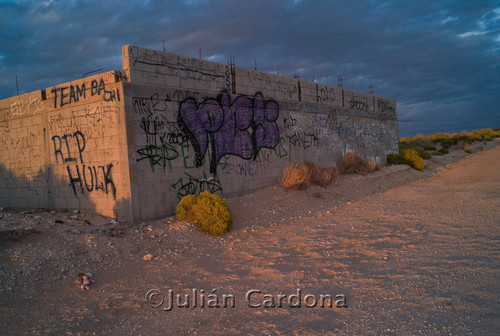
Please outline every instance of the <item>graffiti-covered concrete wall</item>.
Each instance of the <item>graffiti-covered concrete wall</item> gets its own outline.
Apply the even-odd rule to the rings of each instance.
[[[124,100],[128,123],[128,143],[132,205],[135,221],[156,218],[172,213],[181,197],[207,190],[229,197],[249,192],[278,182],[284,167],[290,163],[310,160],[325,165],[340,158],[348,152],[353,152],[384,165],[386,154],[398,151],[398,130],[395,101],[358,92],[232,66],[127,45],[123,49],[124,89]]]
[[[109,72],[27,94],[14,97],[0,101],[0,206],[23,208],[78,209],[100,213],[104,215],[126,219],[131,217],[129,202],[130,198],[130,182],[128,176],[125,118],[123,100],[123,84],[118,73]]]
[[[123,73],[108,72],[0,101],[0,206],[22,208],[81,209],[133,222],[159,218],[173,213],[178,202],[186,194],[197,194],[206,190],[229,197],[243,194],[278,182],[284,168],[292,162],[311,160],[323,165],[341,158],[349,151],[383,165],[387,154],[398,151],[398,128],[395,102],[391,99],[276,75],[132,46],[123,46]]]

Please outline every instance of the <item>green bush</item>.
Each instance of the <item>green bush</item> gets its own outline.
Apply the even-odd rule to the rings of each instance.
[[[445,148],[449,148],[457,143],[457,140],[455,139],[445,139],[440,141],[442,147]]]
[[[444,147],[440,149],[437,151],[441,154],[449,154],[449,149],[448,147]]]
[[[398,154],[388,154],[387,157],[387,163],[392,164],[404,164],[404,161],[402,156],[399,152]]]
[[[401,142],[400,140],[399,145],[399,151],[400,153],[404,151],[405,150],[410,148],[409,145],[410,147],[409,143],[405,142]]]
[[[176,210],[178,220],[187,220],[191,222],[200,229],[205,232],[216,235],[222,235],[225,233],[230,231],[233,221],[231,213],[227,203],[218,196],[207,191],[206,191],[197,196],[189,195],[184,197],[179,203]]]
[[[414,168],[421,171],[426,167],[426,165],[423,160],[418,154],[415,150],[408,149],[403,152],[402,155],[404,162]]]
[[[436,151],[436,147],[431,145],[427,146],[426,147],[425,145],[424,150],[429,151]]]
[[[421,148],[418,148],[414,150],[417,151],[418,155],[423,159],[427,160],[431,158],[432,156],[433,155],[429,152]]]

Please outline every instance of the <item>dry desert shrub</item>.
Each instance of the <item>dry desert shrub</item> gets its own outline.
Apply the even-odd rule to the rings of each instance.
[[[294,163],[289,166],[284,170],[281,181],[281,185],[286,189],[306,189],[310,183],[312,183],[322,187],[325,187],[333,181],[336,180],[339,174],[339,169],[335,163],[330,163],[328,167],[322,168],[315,163],[310,161],[306,161],[300,164]]]
[[[307,188],[311,179],[311,172],[306,164],[293,163],[284,169],[281,181],[281,185],[286,189],[290,189],[294,188],[299,189],[303,189]]]
[[[368,172],[370,173],[379,169],[379,168],[376,162],[374,161],[368,161],[367,164]]]
[[[472,154],[472,149],[470,143],[466,142],[465,144],[464,142],[463,149],[464,151],[470,154],[471,152]]]
[[[359,173],[360,171],[363,167],[361,163],[361,158],[353,153],[347,153],[347,155],[343,158],[344,159],[339,161],[339,169],[341,174],[350,174]]]
[[[340,171],[336,163],[334,162],[330,162],[330,164],[328,166],[329,171],[332,173],[333,179],[334,180],[336,180],[340,174]]]
[[[322,187],[326,187],[334,178],[334,176],[332,172],[327,168],[322,168],[315,163],[310,161],[303,162],[308,168],[310,171],[311,177],[311,181],[312,183]]]
[[[343,160],[340,160],[338,166],[339,166],[339,170],[341,174],[354,174],[359,173],[364,174],[372,172],[378,169],[378,165],[373,161],[366,161],[361,158],[357,155],[351,152],[345,156]]]

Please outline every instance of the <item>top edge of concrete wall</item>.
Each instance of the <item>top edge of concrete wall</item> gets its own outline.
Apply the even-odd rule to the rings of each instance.
[[[80,86],[83,84],[86,84],[86,90],[91,89],[91,85],[92,81],[99,79],[104,79],[105,83],[116,82],[121,81],[122,74],[118,71],[115,70],[103,72],[82,78],[77,79],[67,82],[54,85],[41,89],[18,95],[13,96],[0,100],[2,106],[5,104],[14,103],[20,99],[33,99],[46,100],[50,96],[51,90],[61,88],[61,87]]]
[[[377,101],[385,101],[395,107],[395,100],[367,93],[285,76],[206,60],[179,55],[171,53],[129,45],[122,46],[124,76],[126,81],[154,85],[176,87],[186,89],[205,91],[219,90],[237,94],[253,95],[255,88],[272,91],[285,90],[282,100],[296,100],[310,103],[327,104],[332,106],[349,107],[349,101],[346,101],[344,95],[348,96],[350,101],[353,97],[359,99],[374,98],[370,104],[371,108],[376,110]],[[211,85],[196,83],[196,81],[210,81]],[[251,87],[254,91],[251,93],[247,88]]]
[[[396,103],[394,99],[378,96],[371,94],[275,74],[252,69],[243,68],[215,62],[129,45],[122,46],[123,59],[122,63],[124,74],[123,79],[119,71],[109,71],[55,85],[42,89],[10,97],[0,100],[2,106],[13,103],[20,98],[36,98],[42,100],[46,100],[52,90],[57,88],[81,85],[86,82],[90,88],[92,81],[98,78],[106,78],[106,83],[112,82],[125,81],[203,91],[214,91],[226,92],[244,95],[253,95],[256,88],[267,92],[274,97],[278,91],[282,96],[277,98],[282,100],[299,101],[308,103],[327,104],[333,106],[348,107],[352,98],[362,98],[373,97],[371,104],[372,108],[376,110],[378,105],[391,105],[395,109]]]

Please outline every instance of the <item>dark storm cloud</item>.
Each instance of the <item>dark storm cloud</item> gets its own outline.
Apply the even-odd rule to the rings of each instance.
[[[246,1],[224,0],[156,1],[0,1],[0,98],[16,95],[15,76],[19,77],[21,92],[27,92],[78,78],[86,72],[101,68],[105,70],[121,69],[121,45],[130,44],[161,50],[165,39],[167,50],[174,53],[196,57],[200,47],[205,58],[225,63],[228,56],[235,56],[238,66],[253,68],[255,58],[259,70],[275,72],[288,76],[298,73],[301,79],[312,80],[314,68],[316,81],[336,86],[338,74],[343,77],[344,87],[367,91],[368,85],[373,84],[375,93],[397,99],[402,136],[419,132],[452,131],[500,125],[500,3],[493,1],[321,1],[308,0],[272,1],[268,0]]]

